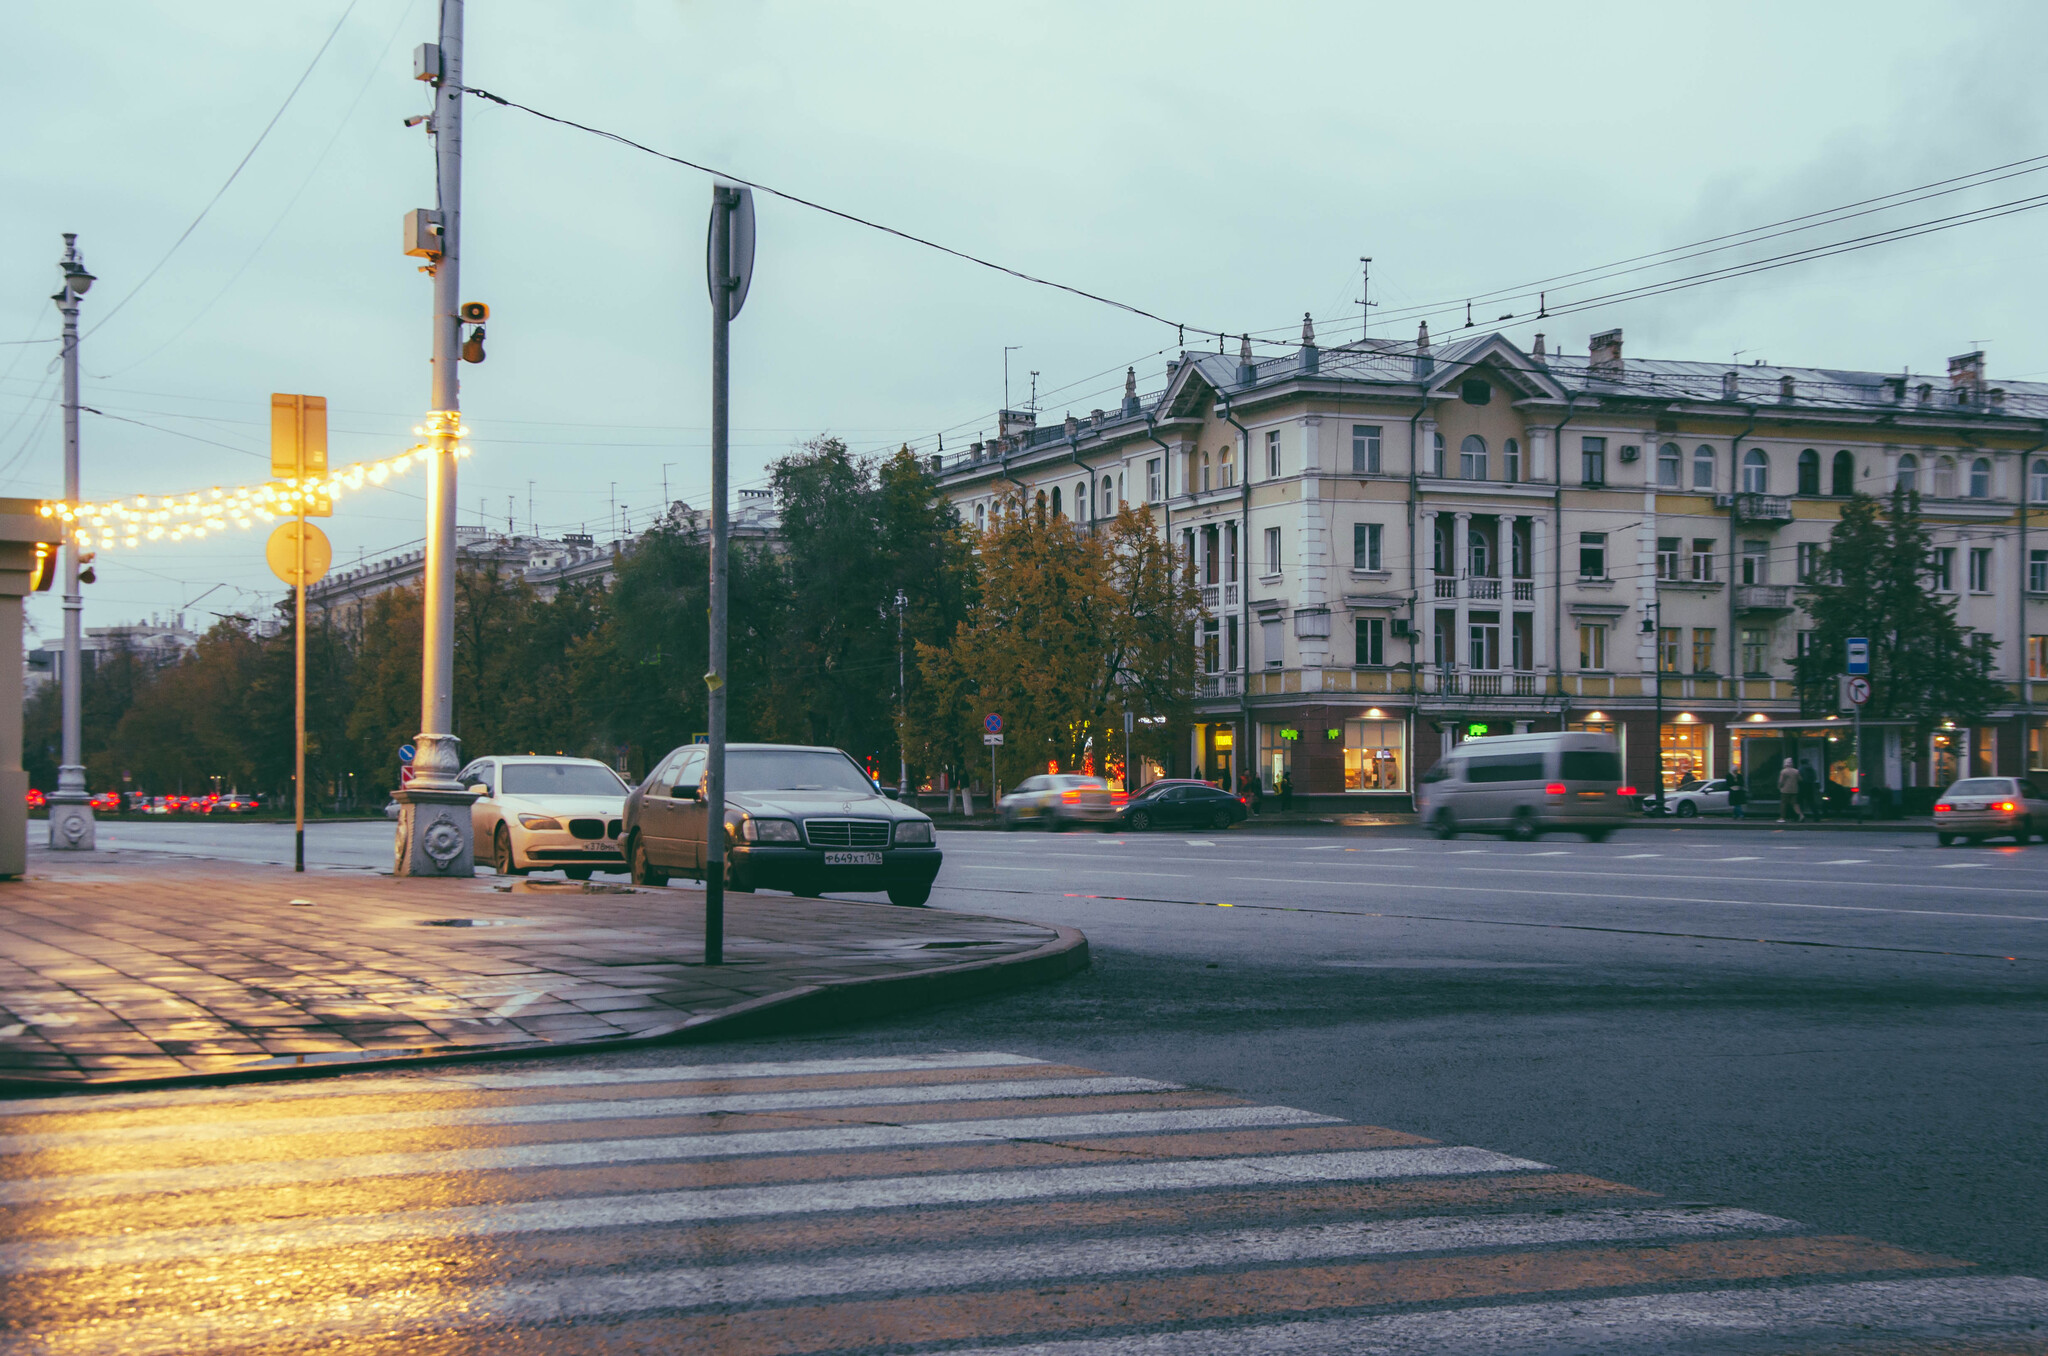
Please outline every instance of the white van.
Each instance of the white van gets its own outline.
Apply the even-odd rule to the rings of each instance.
[[[1618,743],[1609,735],[1585,732],[1552,732],[1489,737],[1464,742],[1422,775],[1417,806],[1422,823],[1443,839],[1467,830],[1500,832],[1524,842],[1550,831],[1574,831],[1597,843],[1633,818],[1635,788],[1624,785]]]

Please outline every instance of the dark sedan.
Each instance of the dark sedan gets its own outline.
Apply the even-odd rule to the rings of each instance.
[[[893,904],[918,907],[927,901],[942,861],[930,818],[917,809],[890,801],[847,754],[835,748],[735,743],[727,747],[725,784],[726,882],[730,889],[780,888],[805,896],[832,891],[885,891]],[[673,874],[703,878],[708,860],[704,784],[708,746],[699,744],[676,749],[627,798],[623,817],[626,855],[635,882],[660,886]]]
[[[1153,783],[1130,800],[1123,809],[1118,823],[1134,831],[1173,827],[1225,830],[1248,817],[1249,811],[1240,799],[1228,792],[1204,783]]]

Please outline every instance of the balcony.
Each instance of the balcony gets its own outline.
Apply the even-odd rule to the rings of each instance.
[[[1438,599],[1454,599],[1458,596],[1457,589],[1457,579],[1449,577],[1438,577],[1434,580],[1433,596]]]
[[[1793,588],[1789,585],[1745,584],[1736,587],[1736,609],[1741,612],[1790,612],[1793,607]]]
[[[1752,493],[1726,494],[1715,495],[1716,508],[1732,508],[1738,520],[1751,523],[1785,523],[1793,520],[1793,503],[1791,497]]]
[[[1513,602],[1535,602],[1535,585],[1533,580],[1518,579],[1513,581]]]
[[[1198,697],[1205,698],[1232,697],[1239,695],[1240,681],[1238,674],[1213,674],[1198,677]]]
[[[1503,691],[1503,675],[1497,672],[1474,672],[1467,675],[1470,695],[1477,696],[1500,696]]]
[[[1477,600],[1487,600],[1498,601],[1501,595],[1501,581],[1497,578],[1473,577],[1468,579],[1468,597]]]

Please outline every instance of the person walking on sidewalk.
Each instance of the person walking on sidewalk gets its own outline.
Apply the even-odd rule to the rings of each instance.
[[[1283,813],[1292,811],[1293,793],[1293,787],[1291,776],[1283,771],[1278,778],[1276,787],[1280,800],[1280,808]]]
[[[1810,765],[1801,764],[1799,768],[1801,808],[1804,816],[1818,822],[1823,819],[1823,806],[1819,788],[1819,781]]]
[[[1737,820],[1746,818],[1745,811],[1748,796],[1744,780],[1740,777],[1731,777],[1728,781],[1728,802],[1732,817]]]
[[[1777,775],[1776,782],[1779,798],[1779,811],[1778,822],[1786,822],[1788,809],[1794,822],[1800,822],[1803,818],[1800,804],[1801,780],[1798,767],[1791,759],[1782,763]]]
[[[1240,792],[1246,797],[1250,813],[1256,815],[1262,811],[1263,793],[1262,778],[1255,773],[1247,772],[1240,777]]]

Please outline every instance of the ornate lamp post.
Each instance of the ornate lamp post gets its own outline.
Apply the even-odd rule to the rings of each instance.
[[[93,850],[97,843],[82,753],[82,654],[79,534],[74,531],[64,543],[62,608],[64,626],[61,699],[61,757],[56,790],[49,797],[49,847],[59,850]],[[63,318],[62,345],[65,499],[74,504],[80,500],[78,319],[79,302],[95,280],[84,265],[75,244],[76,233],[64,233],[65,251],[59,263],[64,283],[53,299]]]

